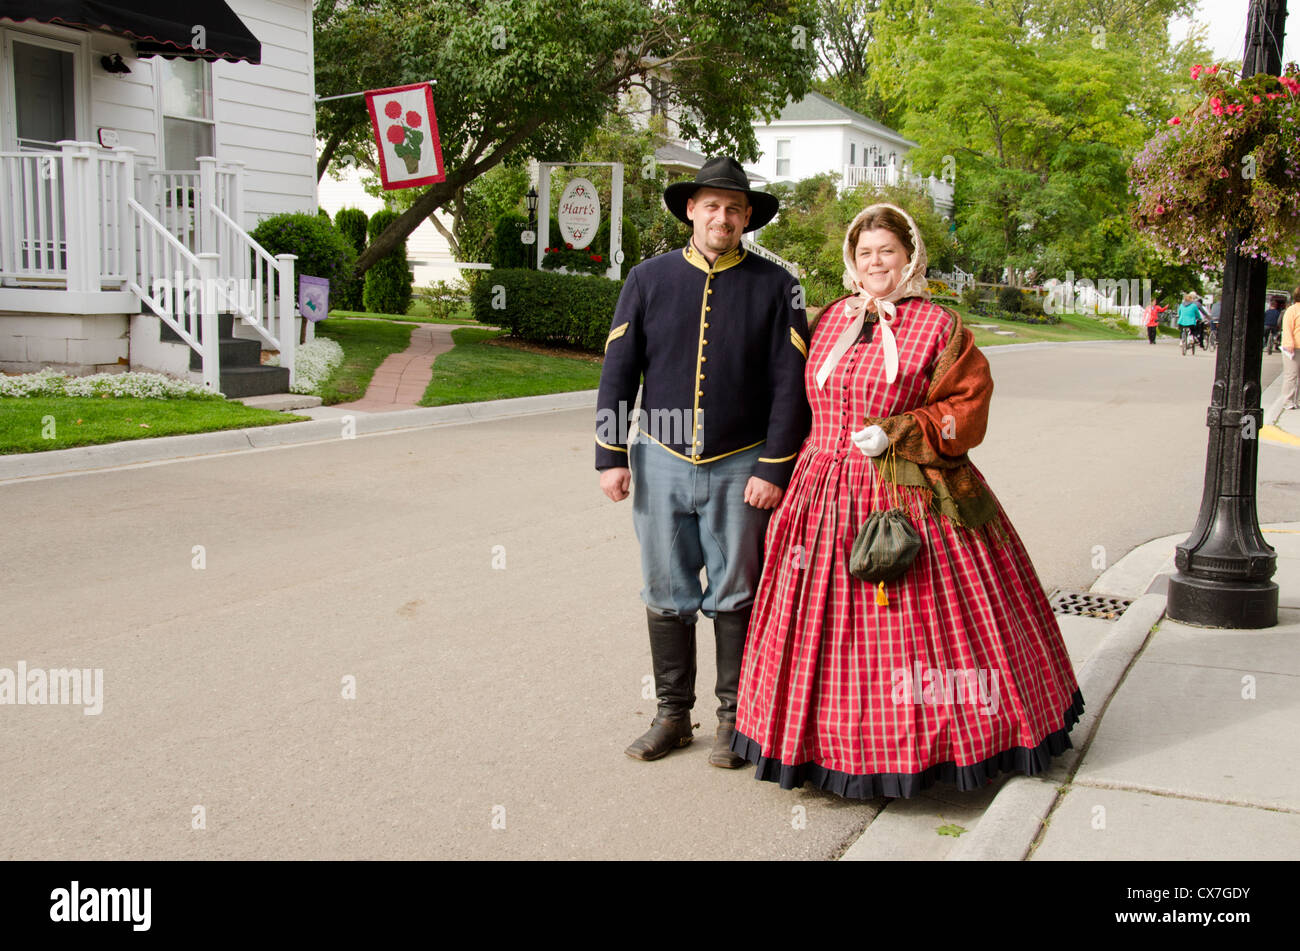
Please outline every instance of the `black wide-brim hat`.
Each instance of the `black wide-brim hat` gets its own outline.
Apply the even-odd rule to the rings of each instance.
[[[686,213],[687,201],[700,189],[706,187],[740,192],[744,193],[753,209],[748,226],[744,227],[745,232],[757,230],[772,220],[777,213],[779,206],[778,200],[773,195],[751,189],[748,178],[740,164],[734,159],[727,157],[717,157],[708,159],[693,181],[674,183],[666,188],[664,194],[665,204],[673,215],[688,226],[692,224]]]

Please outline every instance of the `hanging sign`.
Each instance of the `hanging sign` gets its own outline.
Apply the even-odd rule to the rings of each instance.
[[[420,83],[386,89],[367,91],[365,97],[377,146],[382,183],[385,191],[425,185],[443,181],[445,174],[436,121],[431,83]]]
[[[299,275],[299,314],[313,323],[325,319],[328,314],[329,284],[328,279],[305,275]]]
[[[586,248],[594,238],[600,222],[600,205],[595,186],[588,179],[576,178],[568,183],[561,196],[557,212],[557,220],[563,241],[578,249]]]

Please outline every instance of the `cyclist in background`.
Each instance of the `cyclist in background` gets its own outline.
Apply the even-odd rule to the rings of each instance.
[[[1194,353],[1196,328],[1201,318],[1199,303],[1199,296],[1194,292],[1188,292],[1183,299],[1183,303],[1179,306],[1177,324],[1180,329],[1180,340],[1184,354],[1190,341]]]

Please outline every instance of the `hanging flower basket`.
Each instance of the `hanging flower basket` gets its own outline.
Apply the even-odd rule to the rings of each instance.
[[[1217,66],[1192,66],[1191,74],[1205,92],[1205,99],[1187,114],[1169,118],[1168,127],[1149,141],[1130,167],[1131,188],[1138,200],[1132,216],[1135,227],[1180,260],[1209,269],[1222,267],[1228,247],[1228,231],[1238,229],[1247,235],[1235,250],[1278,266],[1294,266],[1300,249],[1300,69],[1292,62],[1280,77],[1260,73],[1243,80]]]

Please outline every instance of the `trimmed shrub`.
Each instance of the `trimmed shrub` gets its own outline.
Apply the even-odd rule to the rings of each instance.
[[[251,233],[251,237],[272,255],[296,254],[295,275],[306,275],[324,278],[330,281],[331,297],[349,281],[356,259],[356,252],[331,223],[317,215],[301,213],[286,213],[272,216],[262,220]],[[291,291],[296,300],[297,287]]]
[[[325,221],[330,222],[331,218],[327,210],[323,208],[318,208],[317,215],[325,220]]]
[[[471,294],[471,307],[475,319],[481,323],[503,327],[516,337],[547,345],[568,345],[602,353],[623,283],[595,276],[567,275],[524,269],[492,270],[476,284]]]
[[[335,216],[335,228],[353,248],[359,256],[366,246],[368,217],[364,211],[354,208],[342,208]],[[363,278],[353,277],[342,284],[334,298],[337,309],[357,311],[363,309]]]
[[[494,223],[491,263],[494,268],[501,269],[528,268],[533,246],[525,246],[520,239],[521,232],[527,229],[528,221],[527,217],[516,213],[505,213]]]
[[[351,207],[342,209],[335,215],[335,227],[351,245],[358,255],[363,251],[367,242],[367,231],[368,217],[363,210]]]
[[[365,272],[363,298],[364,307],[367,312],[405,315],[411,304],[413,278],[407,262],[406,243],[404,239],[388,254],[378,260]],[[380,210],[368,220],[368,232],[371,244],[399,215],[391,210]]]
[[[1022,311],[1023,296],[1018,288],[1012,287],[1003,287],[998,291],[997,302],[1000,309],[1010,313],[1018,313]]]

